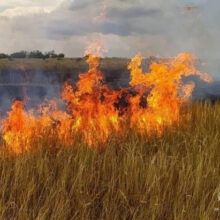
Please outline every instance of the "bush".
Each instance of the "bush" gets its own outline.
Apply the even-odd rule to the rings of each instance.
[[[8,58],[8,55],[3,53],[0,53],[0,59],[3,59]]]
[[[27,52],[25,51],[19,51],[21,52],[16,52],[11,54],[10,57],[13,58],[26,58],[27,56]]]
[[[29,52],[25,51],[21,51],[13,53],[9,56],[9,55],[2,53],[0,53],[0,59],[9,58],[9,57],[12,58],[29,58],[42,59],[53,58],[57,58],[61,59],[65,57],[66,56],[62,53],[57,54],[53,51],[51,51],[44,53],[38,50],[36,50]]]
[[[42,58],[40,59],[44,58],[44,54],[38,50],[34,51],[32,51],[30,52],[28,57],[31,58]]]

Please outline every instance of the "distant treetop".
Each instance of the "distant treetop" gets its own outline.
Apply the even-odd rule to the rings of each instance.
[[[38,50],[33,50],[35,51],[26,52],[28,51],[21,51],[13,53],[9,55],[8,54],[0,53],[0,59],[11,58],[34,58],[41,59],[54,58],[58,58],[60,59],[65,57],[66,56],[62,53],[56,54],[54,50],[47,52],[44,53]]]

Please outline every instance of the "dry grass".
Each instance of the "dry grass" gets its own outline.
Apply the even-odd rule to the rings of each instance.
[[[139,137],[135,132],[129,131],[119,143],[113,139],[109,141],[107,148],[101,152],[88,148],[79,141],[71,148],[55,150],[55,146],[48,147],[45,140],[38,144],[43,147],[34,153],[29,152],[15,157],[8,156],[2,148],[0,158],[0,219],[91,219],[107,219],[111,220],[126,219],[155,219],[159,220],[170,219],[180,220],[205,219],[220,219],[220,212],[213,210],[220,207],[217,196],[220,191],[220,105],[211,106],[207,104],[195,104],[192,108],[192,119],[188,122],[183,122],[174,128],[167,130],[162,138],[156,138],[148,139]]]
[[[35,69],[43,71],[52,71],[60,73],[75,73],[73,72],[79,73],[76,71],[85,71],[89,68],[86,62],[86,58],[70,58],[58,59],[54,59],[50,58],[52,59],[0,59],[0,70],[5,69],[22,69],[31,70]],[[100,60],[100,69],[102,70],[104,69],[112,71],[117,70],[117,71],[121,70],[125,71],[127,69],[127,65],[129,61],[129,59],[119,58],[105,58]]]

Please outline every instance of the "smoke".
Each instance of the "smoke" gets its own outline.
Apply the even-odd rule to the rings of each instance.
[[[108,0],[103,1],[99,0],[76,0],[72,1],[66,0],[48,13],[43,10],[36,11],[22,15],[18,13],[8,17],[6,11],[0,12],[0,28],[4,30],[0,37],[0,51],[11,52],[18,50],[32,50],[37,48],[44,51],[53,49],[63,52],[68,56],[82,56],[84,53],[84,48],[88,48],[89,39],[93,38],[94,32],[101,33],[101,39],[105,52],[105,56],[124,57],[132,57],[140,51],[146,57],[151,56],[162,57],[173,57],[182,52],[190,52],[205,64],[199,67],[203,71],[208,73],[217,81],[219,80],[220,58],[220,44],[218,43],[220,36],[219,20],[220,18],[219,10],[220,2],[216,0],[206,1],[208,0],[171,0],[167,1],[161,0]],[[217,83],[213,84],[211,89],[197,82],[197,90],[200,89],[206,93],[218,93]],[[50,92],[50,86],[45,93],[49,95],[56,92]],[[39,79],[45,80],[43,72]],[[183,9],[193,7],[193,10],[185,10]],[[33,7],[40,7],[43,5],[36,5],[37,3]],[[25,6],[28,12],[28,2]],[[49,3],[44,7],[51,7]],[[6,2],[3,8],[7,9]],[[195,94],[200,94],[200,92],[195,92]],[[123,78],[122,82],[127,81]],[[93,43],[97,41],[92,39]]]
[[[50,99],[59,98],[61,90],[62,84],[59,78],[60,74],[52,72],[45,72],[37,70],[30,70],[25,72],[21,70],[15,70],[5,69],[0,71],[0,103],[1,115],[5,115],[6,112],[10,110],[11,105],[14,100],[25,100],[26,106],[28,110],[42,103],[47,99],[50,100]]]

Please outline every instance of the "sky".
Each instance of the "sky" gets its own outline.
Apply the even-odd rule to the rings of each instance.
[[[0,0],[0,52],[9,53],[21,50],[35,50],[48,51],[53,50],[64,53],[70,57],[75,57],[82,56],[87,45],[94,40],[100,40],[103,44],[105,56],[124,57],[131,57],[140,52],[145,56],[171,57],[181,52],[190,52],[200,59],[220,59],[220,45],[219,41],[220,37],[220,0]]]

